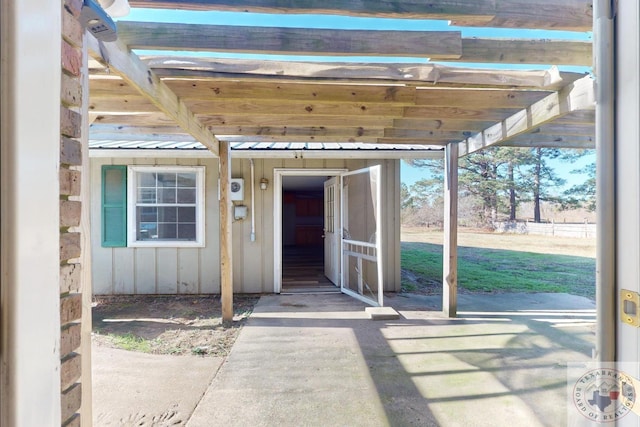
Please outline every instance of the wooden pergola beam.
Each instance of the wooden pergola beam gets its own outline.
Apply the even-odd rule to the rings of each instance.
[[[389,17],[409,19],[433,19],[450,20],[469,25],[503,27],[558,29],[581,31],[590,31],[592,27],[592,0],[564,0],[560,2],[549,0],[538,1],[535,7],[517,0],[477,0],[473,1],[441,0],[428,1],[400,0],[350,0],[342,1],[308,0],[293,2],[284,2],[276,0],[129,0],[133,7],[193,10],[212,10],[246,12],[293,14],[326,14],[375,17]]]
[[[279,82],[256,82],[215,79],[177,79],[169,78],[163,80],[181,99],[191,101],[201,100],[256,101],[271,101],[276,100],[281,103],[310,102],[366,104],[383,104],[395,106],[461,106],[479,108],[523,108],[547,96],[552,91],[532,90],[502,89],[447,88],[438,86],[420,87],[407,86],[400,84],[362,84]],[[139,93],[120,80],[95,78],[91,80],[91,100],[95,103],[126,99],[129,104],[135,103]]]
[[[548,135],[547,134],[529,133],[511,139],[502,143],[501,146],[518,147],[568,148],[591,149],[595,148],[595,136]]]
[[[278,115],[282,114],[289,115],[326,116],[381,117],[389,117],[398,118],[402,117],[404,107],[400,105],[372,103],[339,103],[317,102],[281,102],[277,100],[264,100],[258,101],[237,99],[239,100],[213,100],[209,101],[199,100],[186,100],[185,103],[194,114],[205,115],[209,114],[244,115],[250,114],[267,115]]]
[[[553,120],[575,111],[595,109],[595,103],[592,77],[587,76],[569,85],[560,91],[552,94],[524,109],[510,116],[490,127],[462,141],[459,154],[463,156],[490,146],[498,145],[514,137],[524,134]]]
[[[570,83],[583,77],[585,74],[560,72],[554,67],[544,70],[525,71],[521,70],[494,70],[444,66],[437,64],[395,64],[391,63],[363,64],[344,62],[300,62],[236,59],[220,59],[185,57],[162,57],[150,56],[144,58],[150,68],[154,70],[158,76],[188,79],[217,78],[231,78],[252,81],[292,81],[311,80],[315,83],[327,82],[370,83],[377,81],[419,85],[432,84],[445,87],[475,86],[486,88],[512,88],[550,90],[558,90]]]
[[[217,156],[219,152],[219,141],[194,115],[186,106],[183,101],[164,84],[160,79],[137,55],[126,48],[121,41],[111,42],[101,42],[91,36],[87,37],[90,55],[96,60],[101,62],[130,85],[135,88],[155,106],[173,120],[177,124],[208,148],[212,152]]]
[[[546,64],[588,66],[593,65],[592,50],[592,42],[578,41],[541,40],[511,39],[496,39],[462,38],[462,55],[458,59],[449,60],[449,62],[484,63],[517,64]]]
[[[459,59],[462,52],[460,31],[396,31],[374,30],[348,30],[274,27],[239,26],[139,22],[124,21],[118,23],[118,38],[131,49],[205,51],[219,51],[245,53],[278,54],[302,54],[318,56],[410,56],[440,59]]]

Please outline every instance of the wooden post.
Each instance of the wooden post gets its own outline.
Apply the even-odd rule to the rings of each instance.
[[[220,246],[221,274],[221,294],[222,316],[223,322],[231,322],[233,319],[233,293],[232,248],[232,224],[230,191],[231,175],[231,154],[229,142],[220,141],[220,146]]]
[[[90,122],[88,113],[89,109],[89,77],[86,35],[82,39],[82,104],[81,108],[82,120],[81,140],[82,152],[81,185],[81,192],[80,199],[82,208],[80,228],[82,251],[80,260],[81,270],[82,313],[81,322],[81,376],[82,392],[80,413],[82,425],[91,425],[93,419],[92,406],[92,365],[91,344],[92,322],[92,264],[90,215],[91,211],[90,170],[89,147],[88,148]]]
[[[449,143],[445,148],[444,171],[444,234],[443,257],[443,300],[442,302],[444,314],[449,317],[456,317],[457,313],[457,222],[458,200],[458,143]]]

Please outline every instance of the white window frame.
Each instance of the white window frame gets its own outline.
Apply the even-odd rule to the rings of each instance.
[[[127,177],[127,247],[205,247],[205,166],[128,166]],[[136,222],[137,184],[137,172],[158,173],[196,173],[196,241],[190,241],[150,240],[138,241],[136,238],[137,227]]]

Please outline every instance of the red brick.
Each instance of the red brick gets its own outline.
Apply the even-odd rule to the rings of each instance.
[[[61,166],[60,171],[60,194],[66,196],[79,196],[81,191],[81,172],[79,171],[71,170]]]
[[[70,388],[64,391],[61,396],[61,424],[64,425],[70,421],[70,418],[77,412],[81,405],[81,384],[77,383]]]
[[[65,326],[61,331],[60,353],[64,356],[72,352],[80,347],[81,343],[81,326],[79,323],[75,323]]]
[[[61,233],[60,238],[60,261],[65,261],[70,259],[77,258],[81,255],[81,250],[80,233],[75,232],[71,233]]]
[[[78,201],[60,200],[60,227],[76,227],[80,225],[82,205],[82,203]]]
[[[60,107],[60,134],[68,136],[72,138],[79,138],[82,131],[82,115],[77,112],[64,107]]]
[[[77,17],[75,17],[68,9],[63,9],[62,14],[62,36],[72,45],[78,47],[82,46],[83,33],[84,31]]]
[[[81,355],[76,353],[72,353],[67,356],[61,361],[61,369],[60,373],[61,381],[61,390],[65,390],[75,383],[79,381],[82,372],[81,359]]]
[[[63,164],[78,166],[82,164],[82,146],[80,142],[76,140],[68,138],[63,136],[61,139],[60,163]]]
[[[71,294],[61,298],[60,303],[60,307],[61,325],[80,320],[82,312],[82,294]]]
[[[61,65],[63,70],[72,75],[78,77],[81,75],[82,63],[82,55],[81,50],[75,47],[63,40],[62,43],[62,56]]]
[[[80,291],[81,285],[81,264],[67,264],[60,267],[60,294],[71,293],[75,293]]]
[[[64,0],[64,9],[71,13],[73,16],[78,17],[80,16],[81,11],[83,3],[83,0]]]
[[[80,106],[82,101],[82,87],[80,79],[75,77],[70,76],[66,74],[62,73],[61,84],[61,101],[64,105],[73,106]]]

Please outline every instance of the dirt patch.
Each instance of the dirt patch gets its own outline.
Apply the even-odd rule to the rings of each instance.
[[[259,298],[255,296],[234,296],[234,318],[231,324],[223,326],[219,296],[112,296],[95,298],[93,310],[93,340],[99,345],[157,354],[181,355],[190,354],[223,357],[229,353],[242,327],[251,313]]]

